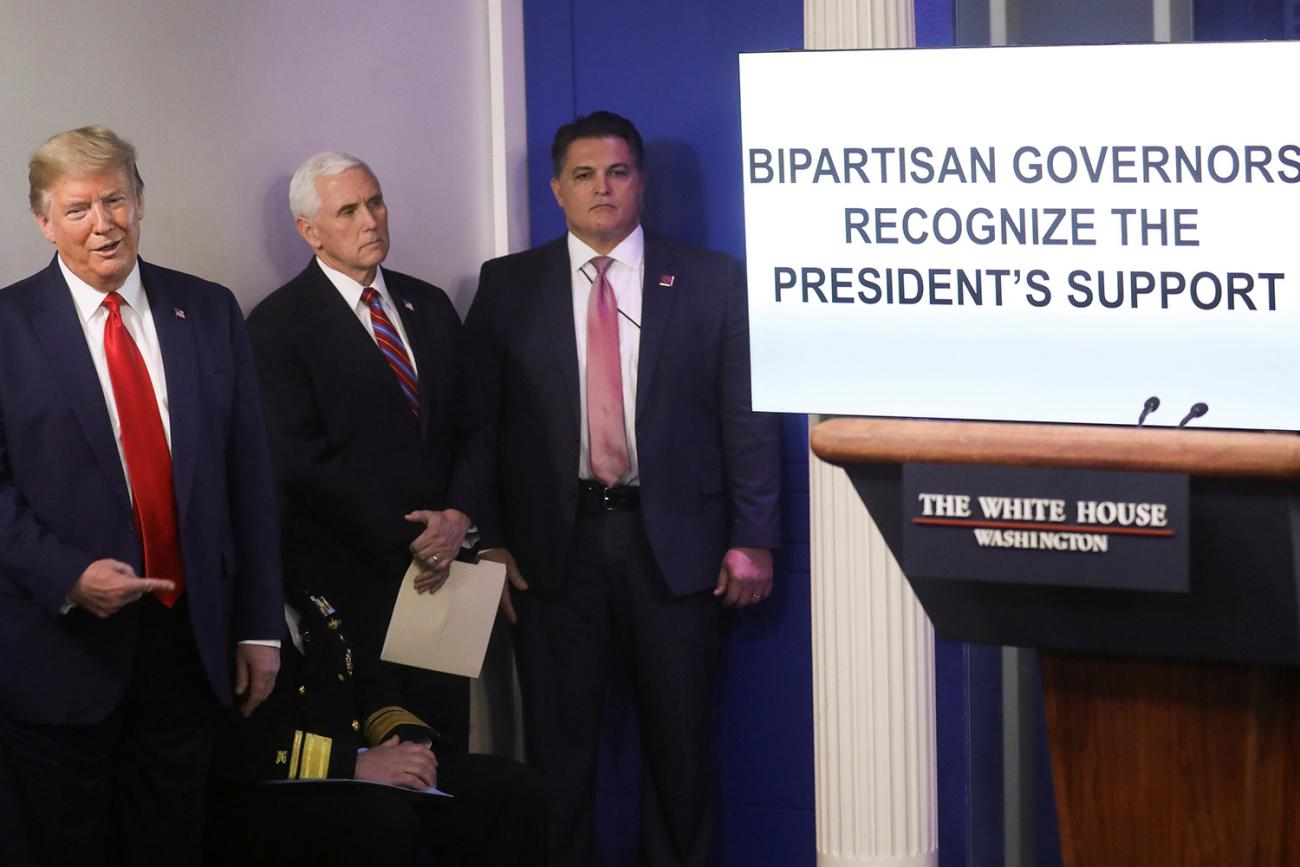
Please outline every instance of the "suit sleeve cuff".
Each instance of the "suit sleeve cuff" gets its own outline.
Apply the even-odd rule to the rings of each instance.
[[[440,734],[425,722],[404,708],[397,706],[388,706],[375,711],[368,717],[364,726],[364,739],[370,746],[376,746],[395,733],[399,733],[399,739],[412,739],[412,728],[427,732],[430,740],[442,741]],[[401,737],[404,733],[408,737]]]

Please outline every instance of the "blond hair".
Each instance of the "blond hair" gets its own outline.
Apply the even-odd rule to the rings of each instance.
[[[87,126],[57,134],[46,141],[34,152],[29,162],[29,203],[33,214],[45,214],[48,208],[51,188],[61,177],[75,172],[104,173],[121,170],[129,178],[133,178],[137,199],[143,196],[144,184],[136,164],[136,152],[134,147],[105,126]]]

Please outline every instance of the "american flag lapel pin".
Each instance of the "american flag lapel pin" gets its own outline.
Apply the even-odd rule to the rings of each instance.
[[[675,279],[675,275],[669,274],[660,274],[658,285],[662,287],[670,288],[674,285]]]
[[[412,312],[416,311],[414,305],[408,300],[404,300],[403,305],[408,311]]]
[[[184,320],[186,319],[186,313],[182,308],[176,307],[174,309],[174,314],[177,319]]]

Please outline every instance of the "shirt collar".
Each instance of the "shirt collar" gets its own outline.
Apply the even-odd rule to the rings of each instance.
[[[316,262],[324,274],[342,295],[352,309],[356,309],[360,302],[365,287],[350,276],[331,267],[317,257]],[[369,285],[377,291],[388,307],[393,305],[392,300],[387,290],[382,267],[377,266],[374,280]]]
[[[79,278],[66,266],[61,257],[57,257],[58,264],[63,275],[82,323],[86,323],[102,305],[107,294],[91,286]],[[143,288],[138,259],[121,287],[115,290],[127,305],[139,312],[145,309],[143,301]]]
[[[637,270],[642,269],[644,258],[644,232],[642,226],[638,224],[628,236],[622,241],[607,255],[622,265]],[[578,271],[594,257],[601,255],[570,231],[567,238],[571,267],[574,272]]]

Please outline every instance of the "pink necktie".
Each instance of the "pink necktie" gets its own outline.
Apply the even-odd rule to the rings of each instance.
[[[108,313],[104,334],[105,355],[118,415],[136,526],[142,542],[145,576],[171,580],[177,585],[172,593],[157,592],[157,598],[170,608],[177,601],[184,586],[184,570],[179,538],[171,459],[154,390],[141,353],[125,326],[120,313],[121,296],[115,292],[107,295],[103,303]]]
[[[605,486],[614,486],[629,466],[624,415],[620,353],[619,348],[617,299],[605,274],[613,259],[599,255],[591,260],[598,272],[589,296],[587,328],[587,409],[592,471]]]

